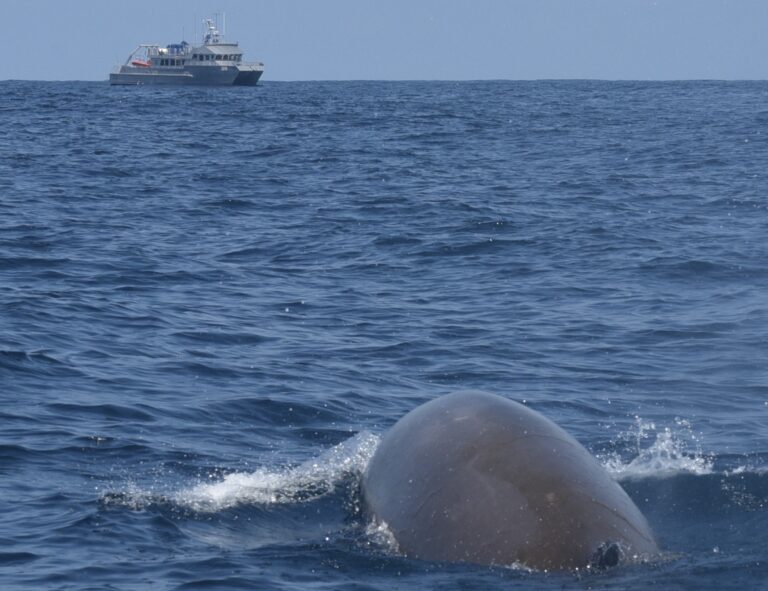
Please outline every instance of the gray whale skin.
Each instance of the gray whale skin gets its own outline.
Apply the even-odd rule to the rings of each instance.
[[[616,565],[620,561],[645,559],[659,553],[654,537],[638,507],[582,445],[551,421],[527,407],[495,395],[476,392],[460,392],[439,397],[405,414],[383,437],[362,478],[362,492],[367,513],[376,521],[385,523],[397,542],[399,551],[408,557],[436,561],[457,561],[489,565],[517,565],[539,570],[565,570]]]

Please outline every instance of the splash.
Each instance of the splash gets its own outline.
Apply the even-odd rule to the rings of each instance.
[[[750,473],[755,474],[759,476],[768,475],[768,465],[759,465],[750,462],[725,471],[725,476],[737,476]]]
[[[365,543],[368,547],[372,547],[380,550],[386,553],[396,555],[400,553],[399,545],[394,535],[386,522],[382,521],[372,520],[367,525],[365,531]]]
[[[153,504],[169,503],[179,508],[205,513],[217,512],[241,505],[269,505],[299,503],[312,500],[331,493],[345,478],[359,476],[365,469],[379,442],[379,437],[367,432],[363,432],[329,449],[316,458],[294,467],[271,469],[262,468],[250,473],[235,472],[213,482],[204,482],[169,494],[161,495],[130,485],[125,492],[108,494],[101,500],[106,504],[117,504],[139,510]]]
[[[658,430],[655,424],[636,417],[636,424],[634,428],[620,437],[632,448],[635,457],[627,461],[617,452],[601,457],[603,464],[610,474],[618,480],[655,477],[659,478],[684,473],[699,475],[712,474],[714,459],[702,452],[700,439],[686,419],[675,419],[675,429],[668,427]]]
[[[378,437],[366,431],[330,449],[318,457],[297,467],[273,471],[260,469],[252,473],[235,473],[227,475],[221,482],[199,484],[177,494],[175,501],[180,505],[199,511],[217,511],[242,504],[253,504],[268,505],[300,502],[330,493],[345,476],[363,472],[378,443]]]

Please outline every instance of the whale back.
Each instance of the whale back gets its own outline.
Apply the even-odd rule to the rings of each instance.
[[[590,565],[604,548],[618,548],[624,556],[649,556],[658,551],[653,535],[641,512],[624,491],[584,447],[554,423],[525,406],[494,395],[475,392],[461,392],[441,397],[417,408],[399,420],[383,438],[363,476],[362,489],[367,509],[377,521],[386,523],[404,555],[419,559],[501,565],[521,564],[534,569],[557,570],[581,568]]]

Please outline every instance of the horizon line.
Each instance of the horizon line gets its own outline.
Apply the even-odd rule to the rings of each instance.
[[[267,83],[328,83],[369,82],[373,83],[384,82],[406,83],[410,82],[435,83],[464,83],[487,82],[763,82],[768,81],[768,77],[761,78],[627,78],[552,77],[553,78],[465,78],[459,79],[437,78],[328,78],[300,79],[263,79],[259,81],[259,85]],[[108,83],[110,79],[47,79],[8,78],[0,79],[0,83],[11,82],[46,82],[69,83]],[[165,86],[149,84],[144,86]]]

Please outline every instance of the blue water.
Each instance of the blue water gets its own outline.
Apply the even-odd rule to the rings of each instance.
[[[0,587],[5,590],[272,589],[642,589],[766,589],[768,558],[768,82],[611,83],[574,82],[391,83],[265,83],[256,88],[208,89],[111,88],[103,83],[0,82]],[[592,451],[642,508],[666,552],[656,561],[588,575],[422,562],[402,557],[360,514],[359,478],[382,432],[408,410],[439,395],[469,387],[520,399],[559,423]]]

